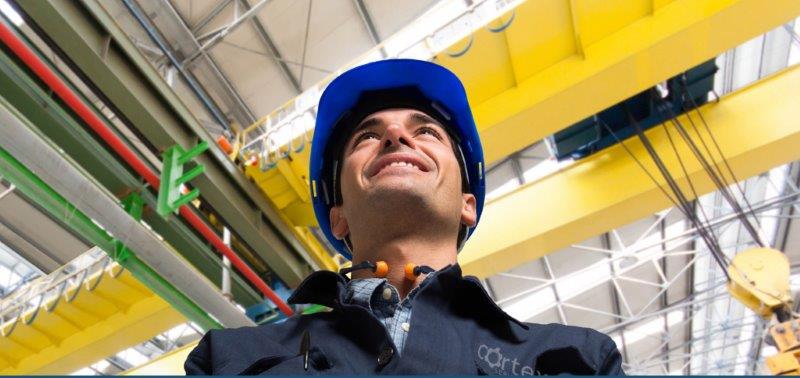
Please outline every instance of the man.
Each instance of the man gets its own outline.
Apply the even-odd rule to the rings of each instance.
[[[320,100],[311,154],[310,183],[314,207],[321,230],[337,250],[353,261],[352,281],[344,274],[324,271],[311,274],[288,299],[292,304],[315,303],[330,307],[330,312],[293,317],[280,324],[208,332],[185,362],[187,374],[488,374],[529,375],[569,373],[576,374],[622,374],[620,354],[610,337],[589,329],[556,325],[522,324],[497,307],[476,278],[463,277],[456,261],[458,251],[477,225],[483,205],[485,188],[482,150],[463,86],[453,73],[433,63],[413,60],[388,60],[362,65],[342,74],[327,87]]]

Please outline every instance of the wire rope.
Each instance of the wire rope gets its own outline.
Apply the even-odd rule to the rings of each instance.
[[[706,225],[697,217],[692,205],[678,185],[674,178],[644,132],[639,124],[636,120],[628,107],[626,102],[622,102],[622,106],[635,130],[636,134],[658,169],[670,190],[675,196],[674,202],[684,215],[690,220],[709,249],[716,262],[721,266],[728,282],[730,278],[726,269],[719,246],[715,239],[709,232]],[[626,151],[630,152],[626,147]]]
[[[740,184],[740,182],[729,163],[727,158],[720,147],[718,142],[701,112],[699,107],[692,96],[689,95],[685,72],[682,76],[681,85],[684,90],[685,98],[687,98],[692,105],[693,110],[696,112],[711,140],[721,159],[720,159],[726,168],[732,179],[733,183],[739,191],[744,202],[748,209],[750,214],[753,214],[753,208],[744,191]],[[709,153],[711,155],[710,151],[705,144],[704,140],[694,124],[689,109],[686,109],[686,114],[693,127]],[[759,227],[761,227],[758,217],[753,216],[754,219]],[[712,159],[712,160],[719,171],[721,171],[716,160]],[[719,97],[715,92],[716,101],[719,102]]]
[[[663,108],[668,112],[669,118],[682,138],[686,143],[693,154],[697,159],[722,196],[731,207],[746,229],[756,243],[763,247],[765,244],[756,230],[746,217],[743,210],[736,199],[728,189],[725,181],[719,177],[698,146],[694,141],[676,115],[668,105]]]

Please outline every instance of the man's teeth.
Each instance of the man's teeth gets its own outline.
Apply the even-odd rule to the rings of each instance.
[[[419,167],[411,163],[405,162],[392,162],[389,166],[395,167],[393,166],[402,167],[412,167],[418,169],[419,169]]]

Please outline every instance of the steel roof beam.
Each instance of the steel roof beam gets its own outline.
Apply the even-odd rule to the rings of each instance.
[[[241,25],[256,15],[261,8],[269,2],[269,0],[262,0],[255,5],[247,9],[245,13],[239,16],[224,28],[214,35],[207,41],[202,44],[199,49],[191,54],[183,60],[182,64],[187,64],[191,62],[200,55],[205,52],[208,51],[225,38],[229,34]]]
[[[171,2],[158,3],[154,2],[147,2],[138,6],[148,11],[147,16],[151,22],[157,25],[165,21],[179,30],[163,34],[170,39],[178,39],[175,44],[185,46],[187,39],[194,50],[186,51],[181,51],[182,54],[193,53],[201,48],[201,44],[197,39],[195,34],[190,30],[186,21],[174,7]],[[226,74],[222,71],[213,56],[207,51],[202,51],[201,55],[211,72],[211,80],[219,90],[218,95],[223,95],[227,106],[231,107],[240,125],[249,125],[256,120],[254,114],[248,105],[241,97]],[[161,17],[153,17],[151,11],[162,16],[166,16],[167,20],[159,20]],[[186,67],[187,72],[192,72],[191,65]],[[166,28],[171,26],[163,26]]]
[[[21,2],[20,6],[65,52],[66,56],[83,72],[91,72],[91,82],[120,111],[118,115],[136,129],[159,151],[176,144],[184,146],[196,145],[198,138],[208,141],[212,145],[209,152],[197,158],[197,162],[205,166],[206,171],[192,182],[200,189],[204,202],[214,209],[244,243],[269,264],[271,269],[291,287],[295,287],[310,271],[310,267],[303,259],[304,250],[272,206],[217,146],[213,139],[194,118],[188,109],[99,3],[95,0],[85,0],[81,2]],[[104,43],[110,35],[111,44]]]
[[[142,183],[105,148],[64,110],[49,93],[43,90],[5,55],[0,54],[0,85],[4,90],[5,99],[51,140],[57,140],[60,148],[67,152],[72,158],[91,173],[93,177],[110,192],[120,194],[139,190],[147,206],[155,207],[156,196],[147,190],[142,190]],[[143,215],[144,220],[209,279],[216,280],[222,267],[220,260],[207,244],[183,223],[166,221],[154,212],[146,211]],[[235,273],[233,290],[235,298],[238,302],[246,306],[261,302],[261,297],[239,275]],[[61,261],[58,266],[62,265],[68,261]]]
[[[194,36],[198,33],[220,13],[230,4],[234,1],[232,0],[223,0],[214,7],[216,8],[213,9],[194,25],[191,26],[191,31]],[[172,0],[170,0],[170,6],[175,7],[172,4]]]
[[[616,287],[613,283],[609,284],[610,294],[612,298],[612,305],[613,313],[619,317],[614,317],[614,323],[618,324],[622,322],[622,315],[620,299]],[[627,344],[625,340],[625,327],[623,326],[619,331],[622,344],[619,348],[621,350],[624,362],[630,361],[627,348]],[[612,251],[611,239],[608,232],[601,234],[602,248]],[[608,259],[610,271],[616,276],[616,271],[615,266],[612,260]]]
[[[794,206],[782,209],[779,214],[783,217],[779,221],[775,236],[775,241],[774,245],[781,251],[786,253],[786,247],[788,246],[789,236],[789,232],[792,226],[792,218],[798,215],[798,206]],[[787,176],[787,182],[783,190],[786,193],[790,193],[800,186],[800,163],[795,163],[790,166]]]
[[[353,0],[354,5],[358,12],[371,39],[375,45],[379,45],[381,41],[379,34],[372,18],[363,0]],[[384,48],[380,47],[381,56],[386,57],[387,55]]]
[[[278,66],[283,75],[297,94],[302,94],[302,88],[298,78],[294,75],[285,62],[283,57],[271,38],[263,25],[257,17],[254,17],[250,20],[253,27],[262,43],[273,58],[274,61]],[[248,0],[238,0],[246,10],[250,10],[252,6],[249,4]]]

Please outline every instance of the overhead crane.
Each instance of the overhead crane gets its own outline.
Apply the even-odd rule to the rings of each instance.
[[[689,0],[659,1],[619,0],[614,7],[589,2],[548,0],[523,3],[432,58],[457,73],[465,85],[482,140],[487,163],[491,163],[682,72],[700,64],[745,41],[778,26],[800,13],[800,2],[778,0],[767,9],[759,1]],[[643,182],[631,186],[631,177],[640,177],[633,165],[627,175],[614,175],[618,168],[634,162],[616,149],[533,183],[486,206],[487,216],[458,258],[466,272],[484,278],[669,206],[655,197],[656,187]],[[300,135],[287,145],[277,147],[268,138],[291,122],[294,112],[303,107],[298,98],[244,130],[234,142],[240,164],[268,198],[282,211],[282,217],[297,230],[313,227],[313,214],[307,193],[300,185],[307,184],[308,150],[294,149],[309,139],[308,134]],[[775,123],[782,131],[750,140],[729,130],[729,124],[744,115],[738,114],[716,122],[719,134],[743,137],[728,142],[749,158],[753,153],[796,142],[791,125]],[[793,154],[785,150],[766,159],[753,159],[749,168],[736,168],[744,178],[793,159]],[[767,97],[742,92],[736,95],[748,108],[751,101],[763,102]],[[791,88],[795,76],[787,73],[784,80],[772,79],[770,87]],[[574,201],[541,202],[557,194],[570,193]],[[738,108],[739,99],[721,105],[719,115]],[[778,104],[777,113],[766,117],[785,116],[793,104]],[[626,187],[601,193],[594,189],[609,185]],[[584,184],[576,177],[599,177]],[[759,117],[759,112],[748,112],[747,117]],[[312,256],[325,254],[312,248]]]
[[[621,145],[615,145],[497,199],[486,205],[486,215],[474,236],[458,257],[466,272],[482,277],[488,277],[617,227],[625,225],[671,206],[670,202]],[[800,67],[796,66],[759,81],[699,108],[739,178],[749,177],[800,158],[800,124],[794,121],[800,116]],[[663,129],[655,127],[646,133],[658,151],[662,152],[669,167],[676,172],[680,170]],[[698,194],[708,193],[716,189],[696,161],[691,161],[687,167]],[[651,172],[656,170],[640,142],[627,140],[626,145]],[[546,201],[550,198],[570,198],[570,201]],[[679,152],[687,156],[692,155],[685,146]],[[679,175],[679,180],[685,189],[685,176]],[[753,132],[753,125],[759,125],[758,132]],[[681,121],[688,123],[685,114]]]

